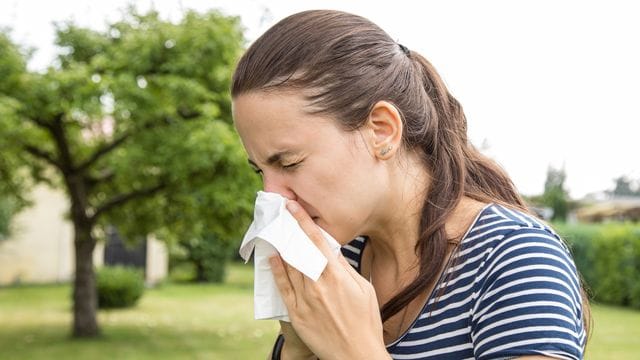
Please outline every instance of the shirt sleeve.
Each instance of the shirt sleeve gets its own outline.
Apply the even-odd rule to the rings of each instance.
[[[540,355],[562,359],[582,359],[586,336],[582,320],[582,303],[579,280],[574,263],[566,247],[557,235],[547,229],[521,227],[512,231],[503,237],[490,252],[478,273],[476,299],[472,312],[471,333],[475,357],[481,360],[502,359],[528,355]]]

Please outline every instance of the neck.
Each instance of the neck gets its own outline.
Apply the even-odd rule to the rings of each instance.
[[[421,213],[429,183],[429,175],[427,171],[418,159],[409,159],[401,165],[392,165],[387,180],[387,186],[389,190],[381,200],[379,205],[370,222],[370,227],[364,232],[369,238],[369,245],[377,267],[388,269],[389,274],[397,278],[419,264],[419,262],[414,250],[418,240]]]
[[[421,214],[429,183],[429,175],[422,165],[404,167],[394,175],[389,177],[389,186],[391,190],[380,206],[376,218],[369,223],[375,224],[365,233],[369,238],[372,260],[376,268],[386,269],[387,275],[401,282],[411,281],[417,273],[419,264],[419,258],[415,251],[419,236]],[[460,241],[480,211],[486,204],[479,202],[464,196],[451,213],[445,224],[445,232],[448,237]]]

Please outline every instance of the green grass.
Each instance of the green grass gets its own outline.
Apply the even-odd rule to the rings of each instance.
[[[640,354],[640,342],[636,339],[640,338],[640,311],[619,307],[599,305],[592,305],[592,310],[593,324],[592,331],[585,355],[585,359],[638,359],[638,354]]]
[[[263,359],[269,351],[278,328],[277,321],[253,321],[252,296],[252,271],[250,266],[234,264],[230,269],[227,283],[220,285],[202,285],[178,283],[168,284],[146,291],[137,307],[125,310],[100,311],[98,317],[103,333],[103,337],[92,340],[73,340],[69,338],[70,316],[70,289],[69,285],[27,286],[0,289],[0,359],[66,359],[73,358],[102,359]],[[640,312],[628,309],[593,304],[594,328],[585,359],[635,359],[640,351]]]
[[[99,311],[98,320],[102,330],[102,338],[91,340],[72,340],[69,336],[70,323],[71,291],[69,285],[45,286],[28,286],[12,288],[0,288],[0,359],[68,359],[72,358],[101,359],[243,359],[266,358],[278,329],[277,321],[257,321],[253,319],[252,285],[252,267],[233,264],[227,280],[224,285],[169,284],[153,289],[147,290],[135,308],[123,310]]]

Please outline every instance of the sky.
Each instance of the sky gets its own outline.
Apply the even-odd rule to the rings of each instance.
[[[118,20],[129,3],[143,11],[154,8],[165,18],[177,21],[187,9],[202,11],[217,8],[226,14],[240,17],[249,43],[282,18],[299,11],[319,8],[343,10],[367,17],[388,32],[395,40],[425,56],[436,68],[453,94],[463,105],[468,121],[469,137],[473,144],[495,160],[508,172],[521,193],[531,195],[542,193],[548,167],[564,168],[567,175],[565,183],[571,197],[576,199],[612,188],[614,178],[623,175],[640,180],[640,23],[640,3],[631,0],[567,1],[465,1],[457,0],[419,1],[331,1],[237,0],[233,1],[147,0],[82,1],[78,0],[1,0],[0,5],[0,27],[10,27],[14,42],[37,49],[28,66],[34,70],[44,70],[56,56],[53,23],[70,20],[78,24],[100,30],[109,22]]]

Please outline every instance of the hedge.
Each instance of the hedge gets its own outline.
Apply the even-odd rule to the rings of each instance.
[[[622,223],[609,223],[600,225],[568,224],[554,224],[554,227],[571,248],[576,265],[593,300],[604,303],[640,308],[640,224]]]

